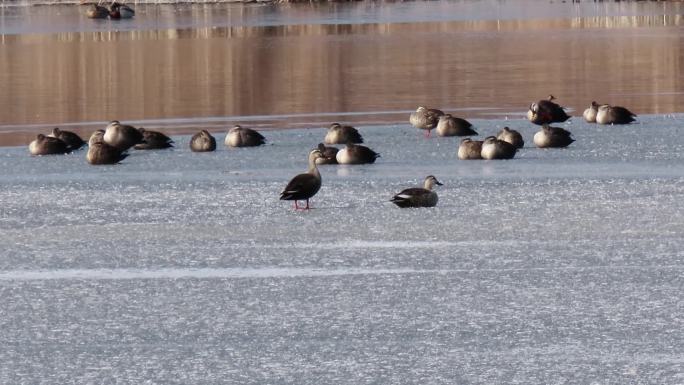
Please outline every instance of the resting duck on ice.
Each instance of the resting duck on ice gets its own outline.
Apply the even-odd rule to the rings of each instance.
[[[395,195],[390,201],[401,208],[420,207],[432,207],[436,206],[438,199],[437,193],[432,190],[435,185],[443,185],[434,176],[430,175],[425,178],[423,187],[408,188]]]

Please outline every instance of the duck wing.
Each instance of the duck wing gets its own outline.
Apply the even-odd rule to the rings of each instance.
[[[629,110],[627,108],[618,106],[615,106],[611,108],[613,108],[617,114],[622,115],[630,116],[632,117],[636,117],[637,115],[633,113]]]
[[[71,152],[71,149],[66,142],[58,138],[45,136],[45,144],[51,154],[63,154]]]
[[[426,119],[429,125],[431,125],[435,126],[438,122],[440,117],[444,115],[444,112],[440,110],[436,109],[427,109],[426,114]]]
[[[459,135],[461,136],[480,135],[472,128],[472,124],[468,121],[462,118],[454,117],[453,118],[453,119],[455,126],[458,131]]]
[[[135,145],[135,149],[161,149],[166,148],[173,147],[173,140],[169,137],[161,132],[153,131],[149,131],[145,130],[143,133],[143,143]]]
[[[617,106],[613,106],[611,109],[611,115],[615,123],[620,124],[627,124],[635,121],[636,115],[624,107]]]
[[[58,138],[65,142],[70,149],[71,150],[76,150],[80,148],[85,145],[85,141],[77,134],[70,131],[60,131]]]
[[[91,144],[87,156],[89,163],[94,164],[100,165],[105,164],[116,164],[123,160],[128,156],[128,152],[124,152],[113,146],[109,145],[104,142],[96,142]]]
[[[393,196],[393,198],[389,201],[400,207],[410,207],[415,205],[419,202],[425,200],[427,196],[431,194],[431,191],[424,188],[416,187],[403,190],[399,193]]]
[[[345,137],[347,142],[358,143],[363,143],[363,139],[361,135],[356,128],[355,128],[351,126],[343,126],[342,131]]]
[[[417,197],[429,194],[430,192],[431,191],[424,188],[416,187],[412,188],[404,189],[393,197],[393,199],[409,199],[415,197]]]
[[[537,113],[543,121],[554,122],[562,122],[567,121],[570,117],[561,106],[551,101],[547,100],[541,100],[537,103],[538,109]]]
[[[317,193],[321,186],[321,180],[312,174],[304,173],[296,176],[290,181],[280,195],[280,200],[301,200],[310,198]]]
[[[357,145],[351,145],[353,146],[348,146],[347,151],[350,152],[350,156],[354,159],[359,160],[364,163],[374,163],[375,161],[380,155],[371,149],[365,146]]]
[[[572,133],[560,127],[553,127],[549,126],[550,133],[553,135],[565,137],[570,137]]]
[[[242,129],[240,132],[240,137],[242,142],[247,144],[251,146],[257,145],[261,145],[265,144],[265,137],[257,131],[250,129]]]
[[[122,140],[127,143],[126,149],[140,143],[144,143],[144,137],[143,133],[136,128],[132,126],[128,125],[120,125],[121,135],[124,139]]]

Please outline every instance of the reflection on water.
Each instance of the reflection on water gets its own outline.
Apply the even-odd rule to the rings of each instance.
[[[32,134],[17,135],[17,131],[44,130],[44,126],[76,122],[84,133],[108,120],[143,121],[149,126],[172,126],[181,132],[193,131],[198,126],[223,128],[233,120],[278,128],[303,123],[321,126],[335,119],[360,123],[406,121],[407,112],[421,104],[457,111],[463,116],[508,115],[518,118],[530,103],[552,93],[577,116],[593,100],[625,105],[639,114],[682,111],[682,17],[675,14],[661,15],[598,16],[543,19],[517,19],[395,23],[278,25],[62,32],[51,34],[4,34],[0,46],[0,82],[5,92],[0,93],[0,145],[26,143]],[[178,118],[191,118],[178,125]]]

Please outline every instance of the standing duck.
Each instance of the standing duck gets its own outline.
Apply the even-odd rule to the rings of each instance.
[[[380,155],[366,146],[351,143],[347,143],[346,147],[338,151],[336,155],[336,159],[339,164],[373,164]]]
[[[294,201],[294,206],[295,210],[300,209],[297,201],[306,200],[306,206],[301,209],[307,210],[310,208],[309,203],[309,199],[315,195],[320,189],[322,182],[321,174],[317,168],[316,163],[317,160],[324,157],[320,150],[314,149],[309,153],[308,162],[308,172],[296,175],[287,185],[280,195],[280,200],[290,200]]]
[[[513,145],[518,148],[524,147],[524,141],[521,134],[518,131],[510,129],[509,127],[504,127],[497,135],[497,139],[505,141]]]
[[[613,106],[605,104],[598,107],[598,111],[596,115],[596,122],[600,124],[628,124],[636,120],[635,119],[636,115],[634,114],[626,108],[618,106]]]
[[[356,128],[346,125],[342,125],[338,123],[332,123],[328,129],[328,131],[324,139],[324,144],[345,144],[350,142],[353,143],[363,143],[363,139],[361,135]]]
[[[469,138],[465,138],[461,140],[457,154],[459,159],[463,160],[467,160],[482,159],[481,153],[482,149],[483,141],[474,141]]]
[[[571,136],[570,132],[560,127],[552,127],[548,125],[544,125],[541,130],[534,135],[533,140],[535,145],[540,148],[548,148],[553,147],[557,148],[566,147],[575,141]]]
[[[166,135],[160,132],[147,130],[141,127],[137,129],[139,130],[143,136],[143,143],[137,144],[133,147],[139,150],[162,149],[169,148],[173,147],[173,140]]]
[[[429,137],[431,130],[437,127],[440,117],[445,114],[443,111],[436,109],[429,109],[423,106],[419,106],[416,111],[410,114],[409,121],[413,126],[419,129],[426,130],[425,137]]]
[[[556,99],[553,95],[549,95],[547,100],[541,100],[536,103],[531,104],[527,113],[528,120],[534,124],[539,125],[547,124],[555,122],[566,122],[570,117],[561,106],[552,101]]]
[[[216,150],[216,141],[214,137],[206,130],[201,130],[201,131],[193,135],[190,141],[190,147],[191,151],[196,152],[210,152]]]
[[[323,158],[319,158],[315,161],[318,165],[325,164],[338,164],[336,156],[339,151],[336,147],[332,147],[326,146],[322,143],[318,143],[318,150],[323,154]]]
[[[29,145],[29,151],[31,155],[48,155],[65,154],[71,151],[69,147],[65,142],[58,138],[47,136],[43,134],[38,134],[35,140],[32,141]]]
[[[128,19],[134,17],[135,11],[127,5],[115,1],[110,5],[109,16],[112,19]]]
[[[117,164],[128,156],[128,154],[120,149],[110,145],[104,140],[104,131],[98,130],[92,134],[88,142],[89,146],[86,159],[90,165],[98,165]]]
[[[596,101],[592,101],[591,105],[583,112],[583,117],[587,123],[596,123],[596,119],[598,111],[599,106],[597,102]]]
[[[436,206],[438,199],[437,193],[432,190],[435,185],[443,185],[434,176],[430,175],[425,178],[423,187],[408,188],[395,195],[390,201],[401,208],[420,207],[432,207]]]
[[[59,128],[54,128],[49,136],[57,138],[65,142],[71,151],[79,149],[87,143],[80,137],[80,136],[73,132],[69,131],[60,130]]]
[[[97,3],[89,3],[82,1],[81,4],[87,4],[90,6],[86,12],[86,17],[93,19],[106,19],[109,15],[109,11],[106,7],[101,6]]]
[[[493,136],[490,136],[485,139],[482,145],[481,156],[482,158],[487,160],[498,159],[512,159],[515,155],[517,151],[517,147],[512,144],[502,140],[500,140]]]
[[[258,132],[252,129],[244,128],[239,125],[235,125],[232,129],[230,129],[226,137],[224,142],[226,146],[233,147],[248,147],[259,146],[265,144],[265,137]]]
[[[449,114],[440,115],[436,129],[437,135],[444,137],[451,136],[466,136],[479,135],[476,131],[472,129],[472,124],[466,120],[461,118],[455,117]]]
[[[124,151],[136,145],[144,142],[143,134],[135,127],[128,125],[124,125],[115,120],[109,123],[105,130],[103,138],[106,143],[123,151]]]

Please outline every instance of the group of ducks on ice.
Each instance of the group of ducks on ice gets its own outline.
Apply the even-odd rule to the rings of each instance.
[[[374,163],[379,154],[362,144],[364,139],[354,127],[334,123],[329,127],[323,143],[309,153],[308,161],[309,167],[307,172],[295,176],[287,185],[280,195],[280,200],[293,200],[295,209],[309,209],[309,199],[319,191],[322,180],[317,164],[363,164]],[[112,121],[105,129],[95,131],[88,140],[87,162],[94,165],[117,164],[128,156],[127,150],[133,148],[141,150],[173,148],[173,141],[163,133],[122,124],[118,121]],[[554,102],[551,94],[548,99],[532,103],[527,112],[527,118],[531,122],[542,127],[533,137],[534,144],[539,148],[566,147],[574,141],[570,132],[560,127],[552,127],[550,123],[565,122],[570,118],[562,107]],[[480,159],[512,159],[518,150],[524,146],[522,134],[505,126],[496,136],[490,136],[481,141],[466,138],[461,141],[458,151],[458,158],[463,160]],[[439,136],[468,136],[479,135],[468,121],[437,110],[420,106],[410,115],[409,122],[416,128],[424,130],[428,138],[434,128]],[[77,134],[55,128],[50,135],[39,134],[29,145],[29,152],[34,155],[64,154],[77,150],[86,144]],[[434,207],[439,199],[433,187],[441,184],[433,175],[425,178],[423,187],[409,188],[395,195],[390,201],[400,207]],[[603,124],[628,124],[635,120],[636,115],[623,107],[593,103],[583,114],[585,121]],[[250,147],[265,144],[265,138],[257,131],[237,125],[228,131],[224,144],[229,147]],[[216,139],[205,129],[192,136],[189,147],[194,152],[210,152],[216,150]],[[340,149],[325,144],[345,144],[346,148]],[[305,201],[307,205],[300,207],[299,201]]]

